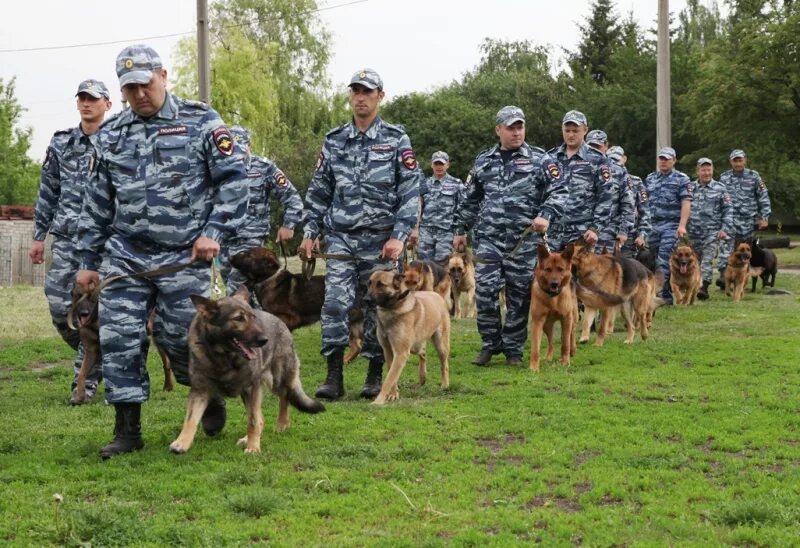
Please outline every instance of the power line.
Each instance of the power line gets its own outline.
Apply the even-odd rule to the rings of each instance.
[[[42,51],[100,46],[111,45],[123,43],[134,43],[157,39],[170,38],[174,37],[195,34],[194,30],[191,31],[151,36],[144,37],[91,43],[76,44],[56,46],[49,46],[25,48],[13,49],[0,49],[0,54],[5,53],[12,53]],[[353,1],[341,4],[314,9],[303,13],[303,15],[345,7],[352,5],[368,2],[370,0],[353,0]],[[229,25],[222,28],[231,28],[244,25],[250,23],[244,23],[240,25]]]

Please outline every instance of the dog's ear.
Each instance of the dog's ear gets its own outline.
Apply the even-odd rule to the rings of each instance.
[[[246,285],[242,284],[237,290],[234,294],[233,297],[237,298],[249,304],[250,292]]]
[[[195,307],[198,312],[207,316],[212,314],[216,311],[217,307],[217,302],[209,299],[199,295],[191,295],[190,298]]]
[[[574,246],[570,245],[569,244],[561,254],[562,258],[569,263],[570,262],[571,262],[574,251]]]
[[[537,247],[538,262],[541,262],[547,259],[550,255],[550,251],[545,244],[540,243]]]
[[[410,294],[410,290],[406,289],[398,295],[397,300],[399,301],[404,299]]]
[[[396,273],[395,272],[392,281],[393,287],[396,289],[400,289],[401,286],[404,281],[404,274]]]

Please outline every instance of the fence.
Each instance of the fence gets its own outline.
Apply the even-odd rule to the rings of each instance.
[[[11,286],[21,284],[39,286],[43,286],[46,272],[52,261],[51,246],[52,238],[48,237],[46,241],[45,252],[45,264],[33,265],[28,255],[33,237],[33,222],[28,220],[0,220],[0,286]]]

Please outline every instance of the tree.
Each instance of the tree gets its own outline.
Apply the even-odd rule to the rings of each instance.
[[[579,44],[577,53],[572,54],[569,64],[575,76],[584,76],[601,85],[606,84],[613,55],[621,45],[622,32],[620,26],[616,23],[611,0],[596,0],[592,6],[592,12],[584,24],[578,26],[583,39]]]
[[[27,156],[33,129],[18,127],[23,108],[19,103],[15,95],[15,77],[6,83],[0,77],[0,203],[7,204],[33,205],[36,200],[38,189],[38,178],[40,167]]]

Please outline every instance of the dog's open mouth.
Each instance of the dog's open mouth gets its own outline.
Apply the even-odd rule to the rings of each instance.
[[[252,348],[245,345],[237,339],[233,337],[232,341],[234,346],[239,352],[241,356],[248,360],[253,360],[256,356],[256,351]]]
[[[83,327],[87,325],[90,321],[90,314],[86,313],[81,313],[79,317],[79,323],[81,327]]]
[[[680,263],[679,268],[680,273],[683,274],[687,274],[688,268],[688,263]]]

